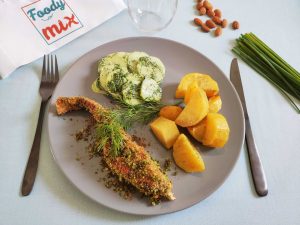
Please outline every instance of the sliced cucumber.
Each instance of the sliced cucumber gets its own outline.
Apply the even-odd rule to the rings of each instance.
[[[120,67],[127,71],[128,69],[127,70],[128,58],[128,53],[124,52],[118,52],[112,55],[110,60],[109,61],[115,64],[121,65],[120,66]]]
[[[111,68],[104,69],[100,75],[100,83],[102,88],[111,94],[120,94],[123,84],[127,82],[127,81],[126,77],[127,73],[123,73],[125,72],[116,64],[113,70],[111,70]]]
[[[128,83],[129,82],[130,82],[137,85],[140,84],[141,84],[141,83],[144,79],[145,78],[139,75],[140,74],[132,73],[128,73],[126,77]]]
[[[104,90],[108,91],[107,85],[109,81],[111,81],[113,78],[113,72],[115,68],[115,65],[113,64],[106,64],[106,65],[101,67],[101,72],[99,74],[100,88],[101,86]]]
[[[93,92],[98,93],[102,93],[103,91],[101,88],[100,81],[99,80],[99,76],[92,84],[91,88]]]
[[[98,71],[99,75],[103,70],[110,67],[110,68],[114,68],[116,64],[117,65],[121,68],[124,73],[127,72],[128,72],[127,65],[128,59],[128,53],[124,52],[118,52],[109,55],[103,58],[99,61],[98,67]]]
[[[135,105],[143,103],[144,101],[151,102],[156,102],[160,100],[162,96],[162,91],[159,85],[165,74],[165,68],[161,61],[158,58],[149,56],[144,52],[134,52],[130,53],[124,52],[117,52],[108,55],[99,61],[98,68],[99,77],[92,85],[92,90],[98,93],[104,90],[114,97],[121,98],[129,105]]]
[[[144,103],[142,102],[144,101],[140,98],[139,89],[139,85],[135,84],[131,82],[127,82],[127,83],[123,85],[122,90],[122,96],[124,101],[129,105],[136,105]]]
[[[129,70],[133,73],[137,73],[137,69],[136,67],[138,62],[141,57],[149,56],[148,55],[148,54],[144,52],[140,52],[136,51],[131,53],[128,55],[128,66]]]
[[[159,83],[163,80],[165,73],[165,68],[161,61],[158,58],[149,56],[151,57],[142,57],[140,58],[138,63],[137,64],[137,72],[142,75],[146,78],[150,78],[154,80]]]
[[[161,100],[162,94],[162,90],[158,83],[153,79],[149,78],[145,78],[141,84],[140,95],[143,100],[147,102],[157,102]]]

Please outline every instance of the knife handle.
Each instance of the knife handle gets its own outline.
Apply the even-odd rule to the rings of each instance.
[[[267,183],[264,171],[256,145],[254,139],[249,119],[248,117],[245,122],[246,122],[246,141],[249,158],[251,170],[255,188],[258,195],[261,196],[265,196],[268,194],[268,190]]]

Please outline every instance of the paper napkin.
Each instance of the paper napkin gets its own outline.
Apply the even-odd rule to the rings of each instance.
[[[117,14],[121,11],[126,8],[123,0],[13,0],[0,0],[0,76],[2,79],[8,76],[17,68],[22,65],[32,62],[40,57],[53,51],[64,45],[102,23]]]

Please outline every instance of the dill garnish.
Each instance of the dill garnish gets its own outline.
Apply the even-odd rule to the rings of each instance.
[[[133,106],[131,106],[124,104],[119,105],[117,108],[109,110],[109,111],[102,114],[101,113],[102,121],[97,124],[96,132],[96,136],[98,141],[97,143],[96,154],[102,151],[104,147],[108,144],[110,145],[110,153],[114,156],[118,156],[124,146],[124,131],[129,129],[136,123],[141,123],[145,124],[149,122],[156,117],[160,110],[163,105],[159,103],[160,104],[144,104]]]
[[[102,115],[103,120],[102,122],[97,124],[96,131],[97,141],[98,139],[97,145],[98,145],[96,150],[98,152],[102,151],[105,146],[109,143],[110,145],[110,152],[113,156],[117,156],[122,148],[123,148],[123,136],[122,132],[123,128],[121,124],[116,121],[110,114],[111,113],[107,112]]]
[[[130,129],[135,123],[139,123],[146,124],[148,123],[157,116],[160,110],[164,105],[160,103],[145,103],[143,104],[133,106],[124,104],[123,104],[119,107],[111,111],[111,115],[114,119],[116,121],[126,130]]]
[[[151,102],[144,103],[137,105],[130,105],[126,103],[123,99],[116,96],[112,96],[107,93],[106,95],[112,99],[116,103],[117,107],[109,110],[105,113],[101,113],[101,122],[97,124],[96,132],[97,144],[94,154],[99,154],[107,144],[110,146],[110,153],[114,156],[118,156],[121,152],[124,147],[124,132],[130,129],[134,124],[139,123],[146,124],[156,117],[157,117],[160,110],[165,104],[159,102],[155,103]],[[179,101],[173,105],[179,105],[183,101]]]

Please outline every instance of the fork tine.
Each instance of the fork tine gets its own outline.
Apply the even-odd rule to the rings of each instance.
[[[51,66],[50,79],[51,82],[54,83],[54,70],[53,57],[54,56],[50,55],[51,62]]]
[[[54,73],[55,77],[55,82],[58,82],[59,80],[59,74],[58,67],[57,58],[55,54],[55,75]]]
[[[46,74],[46,55],[44,55],[43,60],[42,74],[41,81],[45,81],[45,80],[46,76],[45,78]]]
[[[50,58],[48,54],[47,57],[47,64],[46,75],[46,79],[48,82],[51,78],[50,73],[50,63],[49,58]]]

